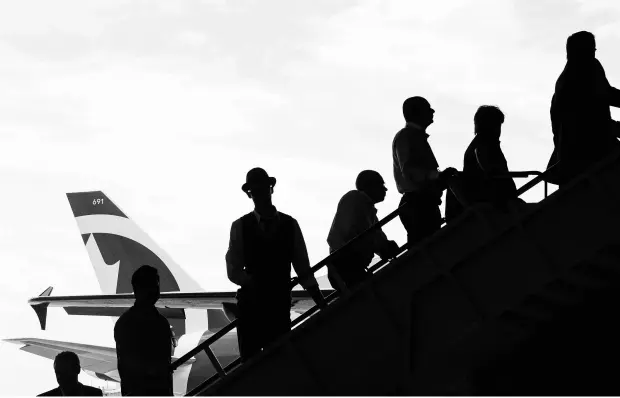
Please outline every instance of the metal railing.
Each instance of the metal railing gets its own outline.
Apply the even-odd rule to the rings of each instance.
[[[201,392],[217,379],[225,376],[241,362],[240,357],[223,368],[212,350],[211,345],[236,327],[238,320],[236,319],[212,335],[204,341],[171,364],[171,371],[174,372],[177,368],[203,350],[213,364],[216,373],[189,392],[187,396],[192,396]],[[407,203],[404,203],[395,210],[336,250],[312,267],[307,274],[295,277],[291,281],[291,290],[307,278],[313,277],[315,273],[324,267],[329,265],[334,258],[350,248],[361,239],[381,228],[398,216]],[[511,172],[505,175],[497,176],[497,178],[524,178],[535,176],[535,178],[525,184],[516,191],[518,197],[542,181],[545,185],[544,194],[546,199],[548,193],[547,182],[543,178],[553,167],[544,172],[536,171],[525,171]],[[326,305],[341,294],[345,296],[352,292],[342,280],[337,271],[330,268],[333,276],[341,291],[335,290],[325,298]],[[398,257],[413,246],[405,244],[392,256],[381,260],[367,269],[371,274]],[[320,310],[319,306],[315,305],[291,322],[291,330]],[[275,341],[272,346],[279,342]],[[441,225],[445,223],[444,218]]]

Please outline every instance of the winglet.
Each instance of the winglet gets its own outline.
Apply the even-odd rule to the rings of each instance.
[[[43,303],[31,305],[35,312],[39,320],[42,330],[45,330],[46,326],[47,310],[49,303]],[[51,285],[41,293],[38,297],[46,297],[50,296],[53,289]]]
[[[231,322],[229,316],[223,310],[215,309],[207,309],[208,321],[208,330],[215,332],[223,328]],[[228,304],[227,302],[223,304]]]
[[[231,322],[238,318],[238,308],[236,303],[228,302],[223,302],[222,305],[223,310],[226,317]]]

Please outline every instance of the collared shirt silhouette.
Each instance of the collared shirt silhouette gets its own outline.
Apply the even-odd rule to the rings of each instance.
[[[239,315],[237,330],[241,357],[245,361],[290,330],[291,286],[291,263],[300,277],[302,285],[319,305],[324,305],[324,301],[315,278],[310,272],[310,265],[303,236],[296,220],[292,217],[277,210],[270,200],[276,180],[259,167],[249,171],[242,189],[254,202],[256,209],[232,223],[229,246],[226,256],[226,261],[228,276],[231,282],[241,286],[237,293],[238,311]]]
[[[438,173],[438,164],[433,152],[428,141],[428,135],[425,128],[414,122],[407,122],[405,127],[398,132],[393,141],[393,164],[394,176],[398,192],[402,194],[413,192],[422,192],[427,188],[425,185],[432,177],[434,173]],[[412,172],[407,172],[406,165],[411,165]]]
[[[408,236],[408,244],[412,245],[429,236],[441,228],[441,213],[439,208],[442,192],[446,187],[447,179],[455,174],[456,170],[449,168],[440,173],[436,159],[427,140],[426,128],[433,123],[434,112],[427,100],[421,97],[410,97],[403,104],[403,114],[407,123],[405,127],[396,134],[392,144],[393,171],[396,184],[399,193],[403,194],[399,205],[408,204],[405,209],[401,210],[399,216]]]
[[[37,396],[103,396],[101,389],[96,388],[84,385],[78,381],[78,376],[81,370],[79,358],[74,352],[66,351],[58,354],[54,361],[54,369],[59,386],[53,389],[43,393]]]
[[[157,396],[169,396],[173,395],[172,386],[172,375],[170,371],[172,339],[173,338],[168,320],[160,314],[155,305],[159,297],[159,277],[156,269],[150,266],[144,265],[134,272],[132,279],[132,284],[136,300],[135,304],[118,318],[114,331],[114,336],[116,343],[118,369],[121,380],[121,389],[122,395]]]
[[[247,218],[253,217],[260,232],[266,238],[274,238],[276,233],[284,227],[290,227],[292,242],[292,263],[294,268],[297,273],[308,271],[310,267],[307,250],[304,238],[298,223],[295,219],[283,213],[280,213],[274,206],[272,216],[262,216],[255,210],[243,217],[234,221],[231,227],[229,248],[226,256],[226,260],[229,279],[234,283],[241,286],[244,284],[248,277],[245,267],[245,245],[244,240],[245,230],[244,226],[252,225]]]
[[[341,248],[348,242],[378,222],[377,211],[375,204],[384,200],[387,189],[381,176],[377,172],[370,170],[364,170],[358,176],[356,182],[357,189],[347,192],[340,200],[327,239],[331,253]],[[388,257],[396,253],[399,246],[393,241],[388,240],[381,228],[379,228],[336,255],[332,263],[339,276],[348,287],[352,287],[364,280],[367,276],[366,268],[370,265],[375,253],[383,257]],[[329,268],[328,277],[331,284],[336,290],[341,290],[333,274],[333,269]]]
[[[586,169],[620,147],[616,138],[620,133],[617,122],[612,121],[609,106],[620,107],[620,91],[609,84],[602,66],[595,57],[596,45],[594,36],[590,33],[581,31],[570,36],[567,41],[567,62],[555,85],[555,91],[552,98],[550,112],[554,145],[554,151],[549,161],[548,167],[558,164],[547,181],[561,185],[567,182]]]

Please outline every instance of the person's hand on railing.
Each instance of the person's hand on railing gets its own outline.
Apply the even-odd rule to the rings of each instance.
[[[443,180],[446,180],[450,178],[458,175],[459,171],[452,167],[448,167],[439,174],[439,178]]]
[[[437,180],[439,186],[441,190],[444,190],[448,188],[448,183],[450,179],[458,175],[459,173],[456,169],[452,167],[449,167],[444,170],[440,172],[438,177]]]
[[[379,254],[379,257],[383,260],[388,260],[394,258],[399,252],[400,248],[396,242],[392,240],[386,242],[385,246],[384,246]]]

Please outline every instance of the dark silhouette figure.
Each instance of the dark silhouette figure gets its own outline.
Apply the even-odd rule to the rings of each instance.
[[[54,369],[59,386],[37,396],[103,396],[102,392],[100,389],[84,385],[78,381],[78,376],[81,370],[79,358],[74,352],[65,351],[58,354],[54,360]]]
[[[570,36],[566,42],[567,62],[555,85],[555,92],[552,98],[550,112],[554,142],[554,151],[547,167],[557,164],[548,177],[548,181],[561,186],[592,165],[620,147],[616,138],[620,132],[619,123],[612,120],[609,106],[620,107],[620,91],[609,84],[602,66],[595,56],[596,46],[594,34],[582,30]]]
[[[300,277],[302,285],[312,296],[317,304],[324,307],[325,303],[315,278],[311,273],[307,250],[299,224],[294,218],[278,211],[272,203],[272,195],[276,180],[260,168],[254,168],[248,172],[242,189],[254,203],[254,210],[232,223],[229,246],[226,256],[227,271],[230,281],[240,286],[237,292],[238,312],[239,317],[237,328],[240,352],[242,360],[246,360],[290,330],[291,286],[291,263]]]
[[[463,171],[459,176],[460,195],[458,199],[452,192],[448,191],[446,201],[446,218],[448,222],[460,215],[466,207],[481,203],[492,203],[496,208],[507,211],[510,205],[520,206],[525,204],[517,195],[517,189],[513,179],[508,176],[509,171],[506,160],[500,145],[501,127],[505,118],[503,112],[495,106],[484,105],[479,107],[474,117],[474,132],[475,136],[465,152]]]
[[[402,210],[399,216],[408,234],[408,245],[413,245],[441,228],[441,213],[439,207],[441,203],[442,192],[446,187],[448,179],[456,174],[456,170],[451,167],[439,173],[437,162],[428,141],[427,127],[432,124],[434,111],[426,99],[419,97],[411,97],[404,101],[403,110],[406,126],[396,134],[392,146],[394,175],[398,192],[403,194],[400,204],[407,203],[406,208]]]
[[[501,127],[504,121],[504,115],[500,109],[494,106],[483,105],[479,108],[474,116],[475,136],[466,151],[464,157],[463,175],[466,181],[470,203],[490,202],[499,207],[505,207],[507,203],[520,201],[517,196],[517,188],[512,178],[508,177],[509,170],[506,159],[500,145]]]
[[[114,328],[114,336],[116,343],[118,369],[121,380],[121,393],[125,396],[173,396],[172,381],[172,375],[170,369],[173,338],[169,323],[165,317],[161,315],[155,306],[160,294],[159,276],[156,268],[144,264],[134,272],[131,281],[135,297],[135,302],[133,306],[121,315]]]
[[[348,191],[340,200],[327,239],[331,253],[342,247],[349,241],[378,222],[375,205],[385,199],[387,190],[383,179],[377,171],[365,170],[358,174],[356,181],[356,190]],[[340,291],[340,287],[333,274],[334,268],[348,289],[353,287],[365,280],[368,275],[367,269],[376,253],[383,259],[391,257],[397,253],[399,248],[396,242],[389,240],[380,228],[361,239],[334,258],[328,272],[328,278],[331,284],[336,290]]]

